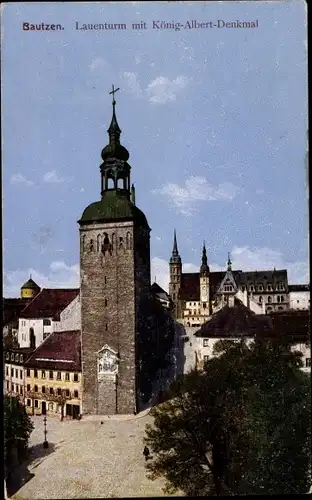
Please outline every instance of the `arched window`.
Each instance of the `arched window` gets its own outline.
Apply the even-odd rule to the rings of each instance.
[[[270,296],[268,296],[268,303],[272,303],[272,297]]]
[[[127,232],[126,239],[126,247],[129,251],[130,250],[132,246],[131,243],[131,236],[130,232]]]
[[[261,296],[259,296],[259,303],[261,304],[263,301],[263,297]]]
[[[117,188],[120,189],[124,189],[124,180],[123,178],[119,178],[117,182]]]
[[[280,306],[279,308],[278,306],[278,310],[283,310],[283,307]]]
[[[280,301],[280,296],[278,294],[277,299],[278,304]]]
[[[284,296],[281,296],[281,302],[284,302]]]
[[[284,290],[284,286],[282,282],[278,282],[277,285],[277,290],[282,291],[280,290]]]
[[[18,362],[19,360],[19,356],[17,353],[15,356],[15,361]]]
[[[112,177],[108,177],[107,182],[107,189],[114,189],[115,187],[115,183],[113,178]]]
[[[90,239],[89,247],[89,251],[90,253],[94,251],[94,243],[93,239]]]
[[[97,235],[97,251],[98,253],[101,249],[101,235],[99,235],[101,234]]]
[[[267,310],[267,312],[271,312],[272,311],[272,307],[268,307]]]
[[[10,356],[8,352],[6,355],[6,360],[9,360]]]
[[[255,290],[255,289],[254,285],[250,285],[250,292],[254,292]]]
[[[241,289],[243,293],[245,290],[245,286],[242,286]]]
[[[81,239],[81,243],[82,251],[86,250],[85,249],[86,241],[86,235],[83,235]]]
[[[31,349],[35,349],[36,347],[36,340],[34,332],[34,330],[35,329],[31,328],[29,330],[29,341],[30,347]]]
[[[267,285],[267,291],[272,291],[272,285],[273,284],[269,283]]]
[[[23,362],[23,356],[21,353],[20,358],[20,362]]]
[[[259,291],[263,291],[263,286],[264,285],[260,284],[259,283],[258,288]]]

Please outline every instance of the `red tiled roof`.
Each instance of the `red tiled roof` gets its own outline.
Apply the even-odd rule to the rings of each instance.
[[[291,342],[307,342],[310,338],[310,311],[302,311],[273,312],[269,315],[272,326],[272,338],[286,339]]]
[[[18,318],[23,310],[30,301],[32,299],[18,298],[3,298],[3,326],[7,324],[8,322]]]
[[[72,331],[54,332],[45,339],[28,359],[24,366],[27,368],[36,368],[49,370],[72,371],[81,371],[81,332],[77,330]]]
[[[200,273],[182,273],[181,278],[180,299],[184,301],[190,301],[194,300],[199,301],[200,299]],[[225,271],[217,272],[212,272],[209,274],[210,284],[210,294],[212,299],[216,292],[218,287],[222,280],[225,274]]]
[[[274,288],[277,282],[280,281],[284,282],[287,291],[287,270],[263,271],[248,271],[234,270],[232,273],[237,285],[256,284],[260,282],[265,286],[267,282],[270,282]],[[200,272],[195,273],[182,273],[181,278],[181,286],[179,296],[180,299],[184,301],[200,301]],[[217,271],[215,272],[210,272],[209,276],[210,280],[210,299],[213,299],[221,282],[225,275],[226,271]]]
[[[199,330],[194,334],[198,337],[210,338],[235,337],[252,337],[257,334],[262,335],[269,333],[271,329],[269,321],[269,316],[257,315],[241,303],[237,298],[233,307],[227,305],[213,315],[210,320],[203,324]]]
[[[34,319],[38,318],[51,318],[58,320],[61,312],[76,298],[79,293],[79,289],[52,289],[44,288],[25,308],[21,317],[24,318]]]

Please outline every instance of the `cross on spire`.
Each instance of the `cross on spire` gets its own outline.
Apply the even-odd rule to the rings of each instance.
[[[112,91],[108,93],[113,95],[113,102],[112,102],[114,106],[116,104],[115,97],[115,93],[119,90],[121,89],[119,88],[115,89],[113,84],[112,87]]]

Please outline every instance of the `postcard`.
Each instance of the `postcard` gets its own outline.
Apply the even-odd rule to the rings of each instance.
[[[1,12],[4,313],[3,317],[6,478],[6,495],[17,499],[99,498],[213,494],[306,493],[309,489],[308,457],[289,466],[296,483],[263,465],[256,472],[254,464],[274,455],[272,442],[286,464],[286,448],[292,449],[289,427],[278,428],[277,420],[297,429],[296,441],[305,450],[309,431],[299,432],[287,409],[293,406],[305,422],[306,378],[311,370],[309,327],[310,294],[308,247],[308,185],[307,10],[305,1],[200,2],[3,2]],[[255,344],[285,339],[301,386],[270,393],[271,401],[285,401],[278,408],[258,406],[275,347],[260,359]],[[253,375],[260,380],[249,386],[237,366],[247,367],[252,358],[264,368]],[[204,395],[198,391],[204,375],[208,392],[199,417],[182,413]],[[268,437],[246,428],[248,422],[252,429],[280,429],[269,445]],[[234,391],[251,395],[248,405],[236,406]],[[199,423],[212,421],[218,407],[217,432]],[[185,410],[182,387],[190,399]],[[292,393],[301,394],[300,401],[289,400]],[[243,361],[231,364],[233,352]],[[214,392],[216,379],[221,380],[218,395]],[[239,449],[239,467],[232,452]],[[19,424],[9,424],[20,414]]]

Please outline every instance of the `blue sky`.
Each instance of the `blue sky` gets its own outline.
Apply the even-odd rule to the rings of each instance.
[[[259,269],[288,268],[290,283],[308,282],[307,123],[306,7],[304,2],[255,2],[162,2],[5,4],[2,11],[2,63],[4,235],[4,290],[6,295],[16,295],[29,274],[42,286],[73,286],[78,284],[79,267],[78,220],[86,205],[100,198],[100,152],[108,142],[107,131],[112,111],[110,91],[112,83],[121,89],[116,95],[118,121],[122,131],[121,141],[129,151],[137,205],[145,212],[151,229],[152,277],[167,289],[169,258],[172,250],[173,230],[177,230],[178,244],[185,271],[195,271],[200,263],[202,241],[206,241],[208,261],[212,270],[223,269],[230,250],[235,269]],[[259,28],[152,29],[153,21],[184,22],[191,21],[258,21]],[[76,23],[127,23],[127,30],[75,30]],[[63,25],[63,31],[22,31],[22,22]],[[131,25],[143,21],[147,23],[147,30],[132,30]]]

